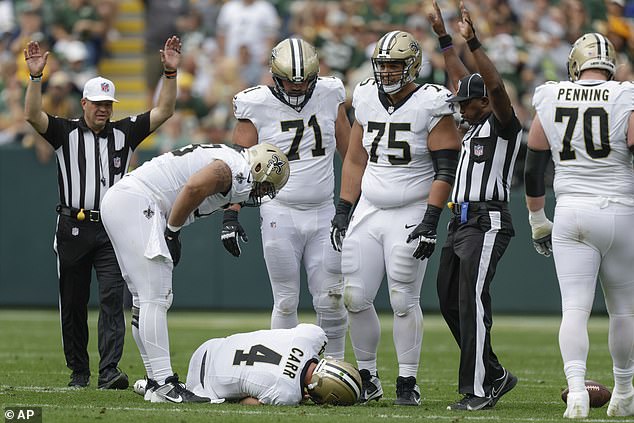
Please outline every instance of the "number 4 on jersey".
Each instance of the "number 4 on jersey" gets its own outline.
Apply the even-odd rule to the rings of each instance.
[[[268,363],[277,365],[281,362],[282,356],[269,348],[261,344],[258,344],[251,347],[248,353],[244,353],[244,350],[236,350],[233,361],[233,365],[240,365],[244,362],[247,366],[253,366],[257,362]]]

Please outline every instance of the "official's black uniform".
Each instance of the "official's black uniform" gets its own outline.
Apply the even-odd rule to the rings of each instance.
[[[54,147],[57,159],[60,203],[57,207],[58,217],[54,248],[57,255],[60,298],[60,308],[63,346],[67,365],[74,373],[89,374],[87,307],[89,298],[92,266],[95,270],[99,284],[100,308],[98,327],[98,346],[100,357],[100,380],[116,368],[122,355],[125,331],[123,308],[124,281],[113,248],[100,219],[100,202],[108,188],[120,179],[126,171],[133,151],[150,133],[150,112],[109,123],[99,134],[95,134],[86,124],[83,118],[71,120],[50,116],[47,130],[43,137]]]
[[[515,115],[506,128],[502,128],[494,113],[490,113],[479,122],[470,126],[462,141],[462,149],[450,203],[453,215],[449,226],[447,240],[442,249],[437,280],[437,287],[441,311],[461,351],[459,375],[459,393],[486,397],[490,395],[492,381],[502,376],[504,371],[490,345],[490,330],[492,325],[491,302],[489,287],[495,273],[498,262],[504,253],[514,232],[508,205],[513,169],[520,145],[521,125]]]

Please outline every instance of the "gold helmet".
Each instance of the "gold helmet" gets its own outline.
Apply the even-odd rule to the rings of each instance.
[[[616,67],[616,58],[615,49],[611,41],[606,37],[598,33],[587,33],[576,40],[572,47],[568,57],[568,76],[571,81],[575,81],[579,79],[581,72],[587,69],[600,69],[608,72],[608,79],[612,79],[614,75]]]
[[[315,47],[302,39],[294,38],[289,38],[282,41],[272,49],[270,64],[270,69],[275,85],[275,90],[278,97],[285,103],[297,110],[301,110],[310,98],[315,87],[319,71],[319,61]],[[299,85],[304,84],[304,86],[288,91],[284,88],[283,81],[287,81]]]
[[[315,403],[320,404],[345,405],[352,405],[356,403],[360,397],[362,382],[359,372],[352,364],[330,358],[326,358],[320,360],[314,370],[310,383],[307,387],[307,392]]]
[[[410,33],[402,31],[393,31],[384,35],[376,44],[372,57],[372,62],[375,80],[380,90],[387,94],[393,94],[398,92],[407,84],[413,81],[417,78],[422,62],[422,53],[418,42]],[[387,62],[399,62],[403,64],[402,72],[398,72],[381,71],[381,64]],[[389,84],[384,83],[390,80]]]
[[[266,195],[273,199],[286,184],[290,175],[289,163],[285,154],[277,147],[271,144],[265,143],[261,143],[253,146],[247,149],[247,158],[251,168],[251,174],[253,179],[251,192],[248,200],[242,205],[247,206],[256,207],[261,204],[261,198]]]

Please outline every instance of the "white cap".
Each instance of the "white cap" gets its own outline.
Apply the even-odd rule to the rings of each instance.
[[[90,101],[96,102],[101,101],[108,101],[119,102],[114,98],[115,92],[115,87],[113,82],[103,77],[96,77],[87,81],[84,86],[83,93],[83,97]]]

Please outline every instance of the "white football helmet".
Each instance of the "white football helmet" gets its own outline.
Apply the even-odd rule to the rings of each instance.
[[[359,372],[352,364],[330,358],[326,358],[320,360],[314,370],[310,383],[307,387],[307,391],[313,401],[318,404],[347,405],[353,405],[359,400],[362,384],[361,378]]]
[[[374,74],[374,78],[380,90],[387,94],[393,94],[398,92],[407,84],[413,81],[417,78],[422,62],[422,53],[418,42],[410,33],[402,31],[393,31],[384,35],[376,44],[372,57],[372,62]],[[382,71],[382,63],[386,62],[395,62],[402,63],[403,67],[401,72],[397,72]],[[388,85],[384,81],[390,81]]]
[[[290,169],[288,160],[285,154],[277,147],[271,144],[265,143],[254,145],[246,150],[247,159],[251,168],[251,175],[253,179],[251,192],[248,200],[242,206],[256,207],[260,205],[262,197],[267,196],[272,199],[286,184],[290,175]]]
[[[616,56],[615,49],[611,41],[606,37],[598,33],[587,33],[577,39],[573,45],[568,57],[568,74],[570,81],[577,81],[582,71],[590,68],[605,70],[608,74],[608,79],[612,79],[616,69]]]
[[[310,44],[302,39],[294,38],[289,38],[282,41],[272,49],[270,64],[270,69],[275,85],[275,91],[279,99],[297,110],[301,110],[311,97],[315,87],[319,71],[319,62],[316,49]],[[294,84],[301,84],[308,81],[307,87],[303,90],[294,90],[288,91],[284,88],[283,81],[288,81]]]

